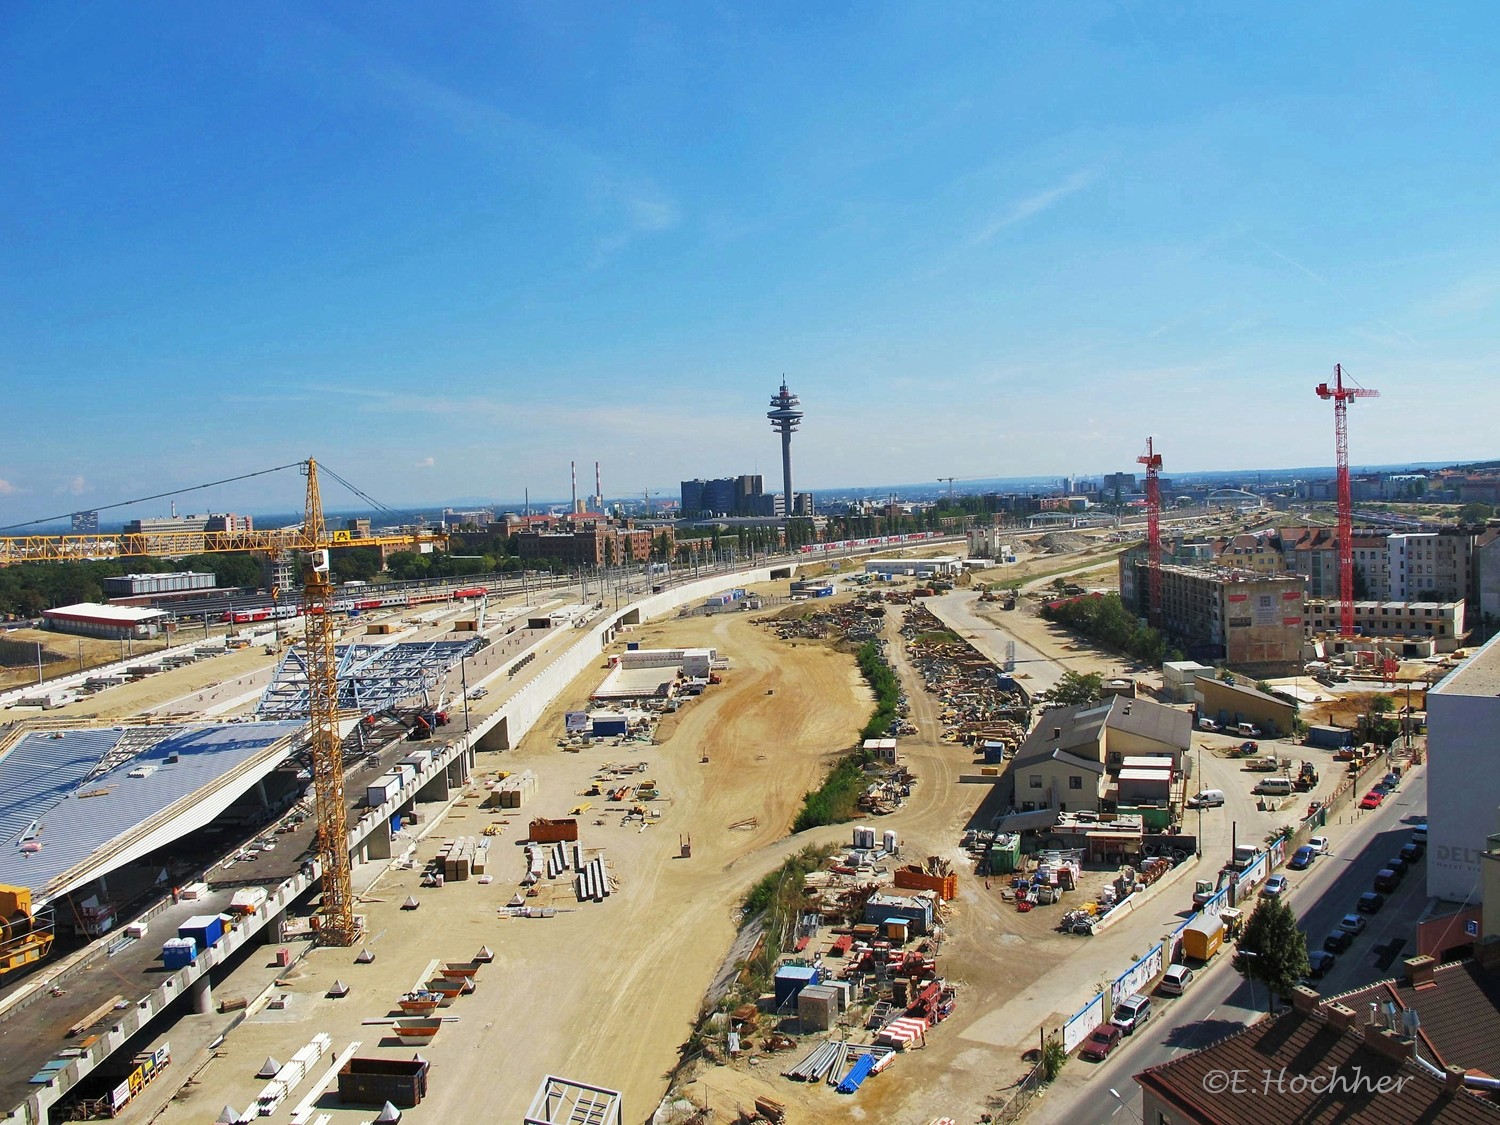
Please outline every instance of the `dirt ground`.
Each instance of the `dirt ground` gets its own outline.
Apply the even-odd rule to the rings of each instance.
[[[348,951],[318,950],[309,955],[296,987],[301,1020],[254,1018],[231,1035],[221,1081],[210,1075],[162,1118],[166,1122],[207,1120],[227,1101],[252,1098],[259,1084],[245,1079],[267,1054],[291,1054],[318,1029],[366,1042],[365,1052],[409,1058],[411,1048],[370,1051],[378,1037],[356,1019],[383,1017],[401,992],[415,985],[431,958],[466,959],[484,942],[498,955],[481,974],[479,990],[448,1011],[461,1018],[461,1034],[442,1035],[422,1053],[435,1064],[432,1092],[420,1111],[425,1120],[478,1121],[473,1093],[485,1089],[483,1120],[519,1120],[544,1074],[563,1074],[623,1091],[627,1121],[642,1121],[656,1105],[710,981],[735,936],[735,907],[752,881],[805,841],[784,838],[804,791],[821,779],[830,758],[850,746],[872,703],[850,657],[822,644],[783,645],[743,614],[664,621],[626,634],[646,647],[711,644],[731,661],[725,681],[685,707],[665,745],[600,745],[575,754],[557,748],[565,711],[579,707],[605,673],[604,661],[578,677],[515,752],[478,754],[479,773],[531,768],[541,780],[540,793],[520,814],[502,817],[462,802],[416,850],[419,860],[431,859],[447,836],[479,835],[488,823],[504,825],[490,852],[490,885],[470,881],[432,890],[418,887],[419,870],[391,870],[363,902],[379,967],[355,978]],[[595,799],[581,826],[584,847],[602,849],[619,890],[602,904],[577,904],[565,884],[530,902],[558,905],[552,920],[512,920],[496,913],[516,890],[525,865],[515,844],[532,816],[566,816],[603,763],[645,761],[664,796],[652,805],[664,813],[652,827],[621,826],[621,809]],[[343,1002],[321,998],[334,976],[367,985]],[[337,1122],[365,1120],[369,1113],[326,1106]],[[679,839],[691,835],[692,858],[677,859]],[[415,913],[398,910],[409,893],[423,903]],[[729,825],[754,820],[748,831]]]
[[[0,691],[36,683],[35,644],[41,643],[44,651],[43,676],[46,681],[118,661],[126,657],[127,650],[125,642],[62,634],[48,630],[16,629],[3,633],[5,640],[30,650],[18,664],[0,669]],[[168,647],[170,642],[163,640],[129,642],[130,655],[143,657]]]

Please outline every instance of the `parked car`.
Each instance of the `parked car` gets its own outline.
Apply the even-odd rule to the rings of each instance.
[[[1307,846],[1311,848],[1318,855],[1324,855],[1329,853],[1329,842],[1327,837],[1319,835],[1310,838]]]
[[[1348,933],[1352,936],[1357,936],[1363,932],[1366,927],[1366,920],[1358,914],[1345,914],[1338,924],[1338,928]]]
[[[1322,979],[1336,964],[1337,958],[1335,953],[1325,950],[1313,950],[1308,953],[1309,975],[1310,979]]]
[[[1301,870],[1308,868],[1315,860],[1318,853],[1308,845],[1303,845],[1297,849],[1287,865],[1290,869]]]
[[[1223,806],[1225,802],[1225,796],[1222,790],[1214,789],[1207,789],[1187,799],[1186,804],[1188,808],[1202,808]]]
[[[1378,808],[1384,799],[1384,794],[1377,789],[1371,789],[1361,800],[1359,804],[1360,809],[1369,810]]]
[[[1409,866],[1407,862],[1398,855],[1387,860],[1385,868],[1392,870],[1399,876],[1403,877],[1409,872]]]
[[[1096,1028],[1087,1036],[1080,1049],[1079,1056],[1083,1059],[1089,1059],[1102,1062],[1120,1042],[1122,1034],[1120,1028],[1113,1023],[1106,1023]]]
[[[1400,875],[1391,869],[1386,868],[1379,871],[1374,878],[1373,885],[1377,892],[1391,893],[1398,889],[1400,881]]]
[[[1136,992],[1122,999],[1115,1008],[1110,1021],[1125,1035],[1130,1035],[1149,1020],[1151,1013],[1150,999]]]
[[[1277,874],[1269,878],[1261,892],[1262,897],[1277,899],[1283,898],[1287,894],[1289,887],[1289,882],[1286,876]]]
[[[1208,732],[1217,732],[1220,730],[1219,725],[1214,721],[1209,719],[1199,718],[1199,729]]]
[[[1385,898],[1381,893],[1371,891],[1362,894],[1355,905],[1358,912],[1371,914],[1378,912],[1384,906]]]
[[[1425,821],[1419,825],[1413,827],[1411,838],[1412,842],[1426,845],[1428,836],[1427,831],[1427,826]]]
[[[1382,780],[1382,784],[1387,792],[1393,791],[1400,786],[1400,774],[1395,772],[1388,772]]]
[[[1413,841],[1406,844],[1400,849],[1400,857],[1410,865],[1415,863],[1421,859],[1425,851],[1425,844]]]
[[[1342,929],[1335,929],[1325,939],[1323,943],[1323,950],[1330,953],[1339,953],[1347,950],[1352,943],[1355,934]]]
[[[1181,995],[1185,990],[1194,977],[1193,971],[1185,965],[1174,964],[1168,966],[1158,987],[1160,992],[1170,995]]]

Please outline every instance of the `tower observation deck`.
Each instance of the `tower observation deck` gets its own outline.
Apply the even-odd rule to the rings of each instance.
[[[773,429],[781,435],[783,477],[784,515],[791,518],[795,511],[795,496],[792,485],[791,456],[791,434],[799,428],[803,413],[800,409],[800,401],[797,396],[791,393],[783,380],[778,394],[771,399],[770,404],[772,408],[767,414]]]

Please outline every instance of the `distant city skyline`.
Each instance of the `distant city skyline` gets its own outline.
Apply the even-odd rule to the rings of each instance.
[[[457,497],[566,494],[567,463],[601,461],[610,491],[668,490],[682,478],[780,470],[765,404],[784,376],[808,417],[796,438],[796,489],[817,492],[862,480],[1086,475],[1128,470],[1152,436],[1166,473],[1334,461],[1332,411],[1313,392],[1337,364],[1383,396],[1350,410],[1354,462],[1486,460],[1500,406],[1500,201],[1491,187],[1500,23],[1486,4],[1150,7],[1106,0],[1063,6],[904,5],[603,8],[579,4],[225,8],[168,1],[144,21],[137,5],[101,0],[84,8],[14,6],[0,36],[5,260],[0,266],[0,359],[12,432],[0,452],[0,525],[316,457],[393,508]],[[234,512],[291,508],[295,486],[271,503],[227,487],[184,503]]]

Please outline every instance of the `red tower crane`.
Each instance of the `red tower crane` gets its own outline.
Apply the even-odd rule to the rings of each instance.
[[[1378,391],[1353,385],[1345,386],[1341,365],[1336,364],[1334,384],[1322,383],[1316,387],[1317,396],[1334,402],[1336,438],[1336,466],[1338,497],[1338,520],[1337,543],[1339,566],[1339,635],[1343,638],[1354,637],[1352,525],[1352,504],[1348,460],[1347,410],[1349,402],[1356,398],[1379,397]]]
[[[1145,495],[1146,499],[1148,566],[1148,615],[1152,626],[1159,626],[1161,618],[1161,555],[1160,514],[1161,506],[1159,473],[1162,466],[1162,457],[1154,452],[1153,439],[1148,437],[1147,452],[1136,460],[1146,468]]]

